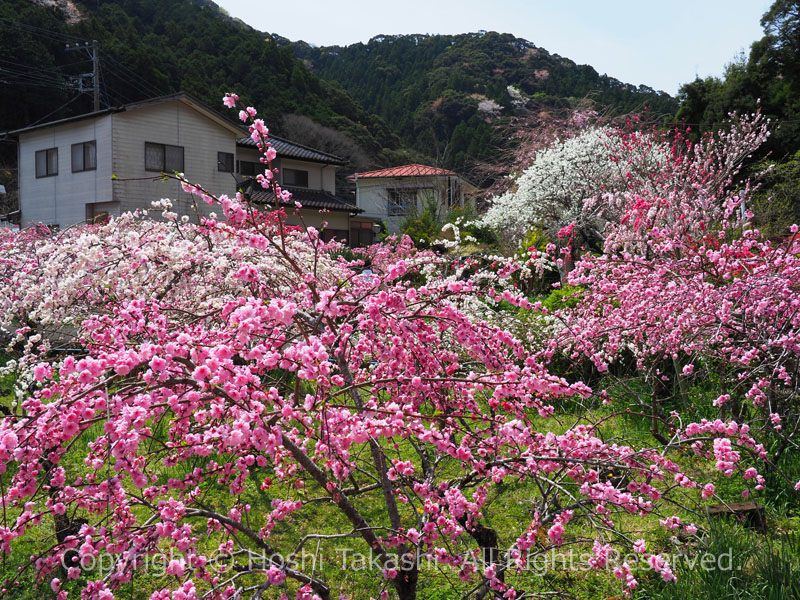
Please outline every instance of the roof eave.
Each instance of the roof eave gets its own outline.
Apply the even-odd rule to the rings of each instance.
[[[55,121],[51,121],[22,128],[5,132],[8,135],[18,135],[32,131],[48,127],[61,125],[88,119],[96,118],[125,110],[124,107],[110,107],[102,110],[64,118]]]

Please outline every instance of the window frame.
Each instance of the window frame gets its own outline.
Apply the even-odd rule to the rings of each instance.
[[[71,165],[72,173],[76,173],[95,170],[97,169],[97,157],[96,140],[89,141],[73,144],[71,146]],[[91,167],[86,167],[87,159],[87,148],[94,147],[94,163]],[[82,168],[76,169],[75,166],[75,149],[78,147],[82,147],[81,154],[81,160]]]
[[[217,151],[217,169],[219,172],[232,173],[234,172],[235,164],[235,156],[233,153]]]
[[[185,168],[185,148],[182,146],[145,141],[145,146],[144,165],[145,171],[153,172],[166,173],[178,172],[183,173]],[[148,167],[148,147],[159,148],[162,154],[161,168],[159,169]],[[168,165],[167,162],[168,149],[180,149],[180,168],[167,168],[174,165]]]
[[[412,213],[416,208],[417,197],[419,189],[413,188],[390,188],[386,190],[388,194],[387,203],[387,210],[388,216],[406,216]],[[404,202],[400,203],[395,199],[403,198]]]
[[[58,147],[54,147],[35,151],[35,175],[36,179],[57,176],[58,174]],[[39,166],[39,156],[44,154],[44,173],[40,175]],[[50,173],[50,158],[52,152],[55,156],[55,171]]]
[[[257,161],[239,160],[237,169],[237,173],[244,177],[257,177],[258,174],[264,174],[264,168],[263,164]],[[249,171],[252,167],[252,173],[244,171]]]
[[[283,181],[283,185],[291,187],[309,188],[309,172],[308,170],[289,167],[282,169]],[[286,179],[288,173],[292,173],[292,177],[295,178],[297,174],[304,174],[304,179],[305,183],[298,183],[295,181],[291,182],[287,182]]]

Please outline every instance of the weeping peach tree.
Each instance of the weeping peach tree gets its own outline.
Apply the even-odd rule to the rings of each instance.
[[[610,560],[614,547],[632,551],[667,580],[675,578],[668,562],[648,549],[619,516],[659,515],[665,528],[695,530],[675,517],[665,499],[677,491],[705,498],[711,490],[668,458],[668,448],[691,446],[727,471],[751,476],[748,454],[759,449],[745,427],[733,422],[689,425],[658,447],[633,446],[603,438],[595,426],[578,421],[565,425],[558,418],[593,395],[587,386],[550,374],[524,342],[502,328],[477,318],[464,307],[499,297],[526,308],[527,298],[444,277],[445,259],[400,240],[366,249],[358,260],[346,260],[338,242],[325,242],[314,227],[287,227],[282,211],[257,212],[241,197],[217,196],[175,174],[187,190],[222,213],[193,223],[171,212],[164,201],[161,221],[130,213],[102,225],[80,226],[55,234],[40,229],[3,234],[0,284],[3,323],[16,350],[17,399],[0,418],[0,551],[14,570],[3,575],[2,594],[11,598],[32,577],[53,597],[107,600],[122,596],[155,556],[166,557],[162,576],[148,578],[150,600],[365,597],[363,587],[352,588],[351,563],[305,564],[301,556],[346,547],[369,558],[376,571],[358,581],[375,597],[416,598],[419,590],[442,586],[465,598],[520,598],[533,596],[526,574],[532,560],[558,546],[580,543],[589,548],[588,567],[611,570],[626,593],[637,587],[634,564]],[[258,180],[279,198],[288,197],[275,180],[267,129],[251,107],[240,112],[264,155],[265,170]],[[523,513],[498,513],[497,500],[510,490],[524,490],[530,501]],[[224,104],[236,108],[238,97],[229,93]],[[36,552],[21,559],[19,549],[33,546]]]

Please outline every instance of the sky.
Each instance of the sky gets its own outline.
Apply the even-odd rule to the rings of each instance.
[[[321,46],[365,42],[379,34],[455,34],[483,30],[510,33],[581,64],[589,64],[599,72],[636,85],[643,84],[675,95],[682,84],[699,77],[723,75],[724,67],[763,35],[760,19],[773,0],[696,0],[692,3],[657,0],[408,0],[389,2],[381,0],[302,0],[298,2],[257,0],[214,0],[227,12],[259,30]]]

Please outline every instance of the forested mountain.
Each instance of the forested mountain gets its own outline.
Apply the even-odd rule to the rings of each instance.
[[[491,150],[490,142],[497,118],[510,115],[529,99],[536,99],[539,104],[558,104],[588,98],[604,111],[608,107],[618,114],[646,107],[655,114],[675,114],[677,102],[668,95],[645,86],[634,86],[600,74],[592,66],[580,65],[512,35],[492,32],[479,32],[456,35],[407,35],[374,37],[366,44],[359,43],[345,47],[314,47],[304,42],[290,43],[293,49],[320,77],[340,83],[364,108],[381,116],[408,146],[428,150],[443,166],[462,169],[466,160],[484,158]],[[289,44],[288,39],[274,38],[280,43]]]
[[[205,0],[93,0],[85,2],[62,2],[68,11],[44,7],[30,0],[2,0],[0,10],[0,131],[23,127],[39,120],[61,118],[91,110],[91,94],[78,94],[78,75],[93,70],[87,51],[68,51],[65,44],[97,39],[100,51],[101,99],[104,107],[183,90],[219,109],[224,91],[237,91],[243,100],[257,106],[272,130],[280,134],[285,128],[284,115],[300,115],[324,126],[345,133],[374,164],[380,165],[399,160],[392,155],[401,147],[398,139],[380,118],[363,109],[337,85],[311,74],[290,48],[282,47],[252,28],[227,16],[222,9]],[[91,80],[83,77],[84,88]]]
[[[678,105],[668,94],[623,83],[508,34],[485,32],[457,35],[376,36],[367,44],[321,48],[260,32],[230,16],[210,0],[2,0],[0,10],[0,132],[91,110],[91,95],[79,92],[91,84],[92,64],[87,50],[67,50],[66,46],[98,40],[102,106],[110,106],[183,90],[217,108],[224,91],[237,91],[244,101],[256,105],[273,131],[347,157],[353,170],[416,161],[465,170],[477,161],[490,159],[499,140],[496,128],[532,100],[538,106],[570,104],[587,98],[601,109],[621,113],[647,106],[654,114],[674,113]],[[13,161],[13,144],[0,144],[6,162]]]

